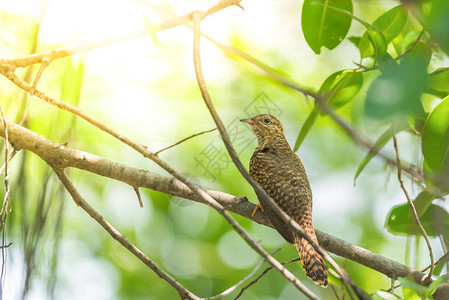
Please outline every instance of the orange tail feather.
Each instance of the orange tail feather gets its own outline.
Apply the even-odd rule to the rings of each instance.
[[[315,249],[306,239],[295,236],[295,241],[299,256],[302,262],[303,267],[307,276],[311,278],[314,283],[322,285],[323,287],[327,287],[328,283],[328,276],[327,269],[321,256]],[[311,231],[305,228],[307,234],[317,243],[317,241],[314,230]]]

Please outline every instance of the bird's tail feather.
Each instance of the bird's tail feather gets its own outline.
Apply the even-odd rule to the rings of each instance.
[[[295,243],[304,269],[307,276],[311,278],[314,283],[322,285],[323,287],[327,287],[328,283],[328,276],[327,269],[321,256],[309,242],[305,239],[299,237],[295,235]],[[302,226],[306,232],[313,241],[318,244],[314,230],[312,226]]]

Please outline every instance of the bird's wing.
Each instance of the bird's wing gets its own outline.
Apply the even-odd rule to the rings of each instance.
[[[294,235],[292,230],[289,225],[284,223],[284,221],[277,217],[275,213],[270,207],[269,203],[265,202],[269,200],[264,200],[264,196],[263,198],[256,190],[256,194],[262,207],[265,214],[271,222],[276,230],[277,230],[286,241],[292,244],[294,244]]]
[[[258,153],[252,159],[250,170],[252,175],[280,207],[285,212],[296,221],[299,222],[305,210],[311,210],[311,190],[303,167],[298,157],[294,155],[288,159],[267,153]],[[286,224],[270,209],[270,205],[261,195],[257,195],[265,213],[279,233],[290,243],[294,243],[294,236],[290,226]]]

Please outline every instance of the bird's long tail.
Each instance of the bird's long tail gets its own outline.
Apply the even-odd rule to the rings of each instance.
[[[327,287],[328,283],[328,276],[327,269],[321,256],[309,242],[305,239],[299,237],[295,235],[295,243],[306,274],[307,276],[311,278],[314,283],[322,285],[323,287]],[[311,223],[311,221],[305,221],[299,223],[304,229],[309,236],[314,242],[318,244],[315,232]]]

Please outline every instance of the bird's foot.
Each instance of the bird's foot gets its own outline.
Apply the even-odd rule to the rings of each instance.
[[[261,212],[264,212],[263,207],[259,204],[257,204],[257,205],[253,211],[251,215],[251,217],[252,219],[255,213],[256,213],[259,208],[263,211]]]

